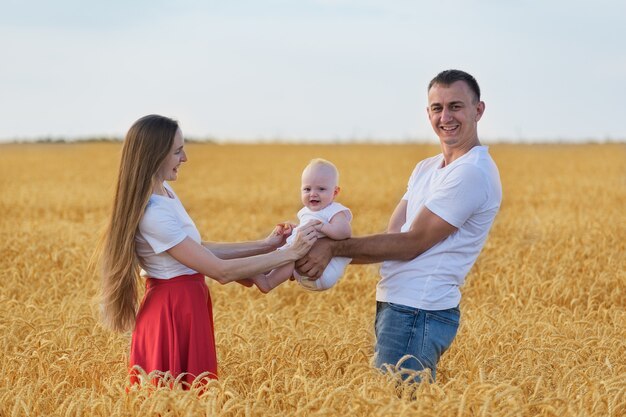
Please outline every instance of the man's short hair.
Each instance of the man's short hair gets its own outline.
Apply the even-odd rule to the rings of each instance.
[[[477,102],[480,101],[480,88],[475,78],[470,74],[460,70],[451,69],[449,70],[445,70],[441,72],[430,81],[427,91],[429,91],[436,84],[444,86],[449,86],[453,83],[457,81],[463,81],[467,84],[474,94]]]

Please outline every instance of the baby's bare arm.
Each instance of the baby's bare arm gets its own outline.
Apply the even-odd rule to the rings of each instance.
[[[348,217],[344,211],[334,214],[329,223],[322,224],[318,230],[328,237],[335,240],[342,240],[351,237],[351,226]]]

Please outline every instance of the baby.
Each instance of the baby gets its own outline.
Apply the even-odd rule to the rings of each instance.
[[[299,226],[293,229],[292,234],[287,238],[286,245],[288,245],[294,240],[300,226],[313,222],[319,222],[315,227],[318,232],[318,237],[326,236],[332,239],[339,240],[351,237],[351,224],[352,214],[348,208],[334,201],[340,190],[338,186],[338,171],[332,163],[323,159],[313,159],[303,171],[302,176],[301,198],[304,206],[298,213]],[[343,273],[347,265],[351,262],[351,258],[335,257],[330,262],[319,279],[312,280],[300,275],[295,271],[293,262],[273,270],[266,274],[259,274],[251,279],[261,292],[267,293],[293,276],[297,279],[300,285],[310,290],[319,291],[331,288]]]

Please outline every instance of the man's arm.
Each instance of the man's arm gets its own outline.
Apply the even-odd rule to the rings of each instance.
[[[332,257],[339,256],[352,258],[364,263],[374,263],[389,260],[401,260],[405,261],[415,258],[456,231],[457,228],[448,223],[424,206],[411,225],[409,231],[402,233],[397,232],[373,235],[338,241],[332,241],[325,239],[318,241],[308,255],[296,262],[296,267],[301,274],[311,277],[319,277]],[[396,210],[390,222],[391,226],[394,220],[400,219],[400,214],[396,215]]]
[[[402,227],[406,221],[407,200],[400,200],[393,212],[390,218],[387,228],[386,233],[399,233]],[[372,263],[365,259],[353,257],[351,264],[363,264]]]

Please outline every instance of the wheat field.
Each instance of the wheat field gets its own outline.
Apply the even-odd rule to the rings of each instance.
[[[626,147],[622,145],[494,145],[489,148],[500,169],[504,193],[503,204],[486,245],[463,289],[461,328],[455,341],[440,363],[435,384],[399,385],[392,375],[380,373],[372,367],[375,294],[378,271],[377,265],[352,265],[334,289],[321,293],[308,292],[290,281],[268,295],[234,284],[224,285],[208,280],[214,304],[220,376],[203,393],[163,387],[126,390],[129,334],[113,334],[99,325],[96,297],[100,280],[87,266],[108,213],[121,146],[117,143],[0,145],[0,283],[0,417],[9,416],[461,416],[626,416]],[[219,145],[191,143],[186,146],[189,159],[173,185],[205,239],[222,242],[263,238],[277,221],[294,220],[299,202],[299,174],[312,156],[332,160],[340,170],[342,191],[338,200],[352,209],[354,235],[382,232],[416,162],[439,151],[435,145]]]

